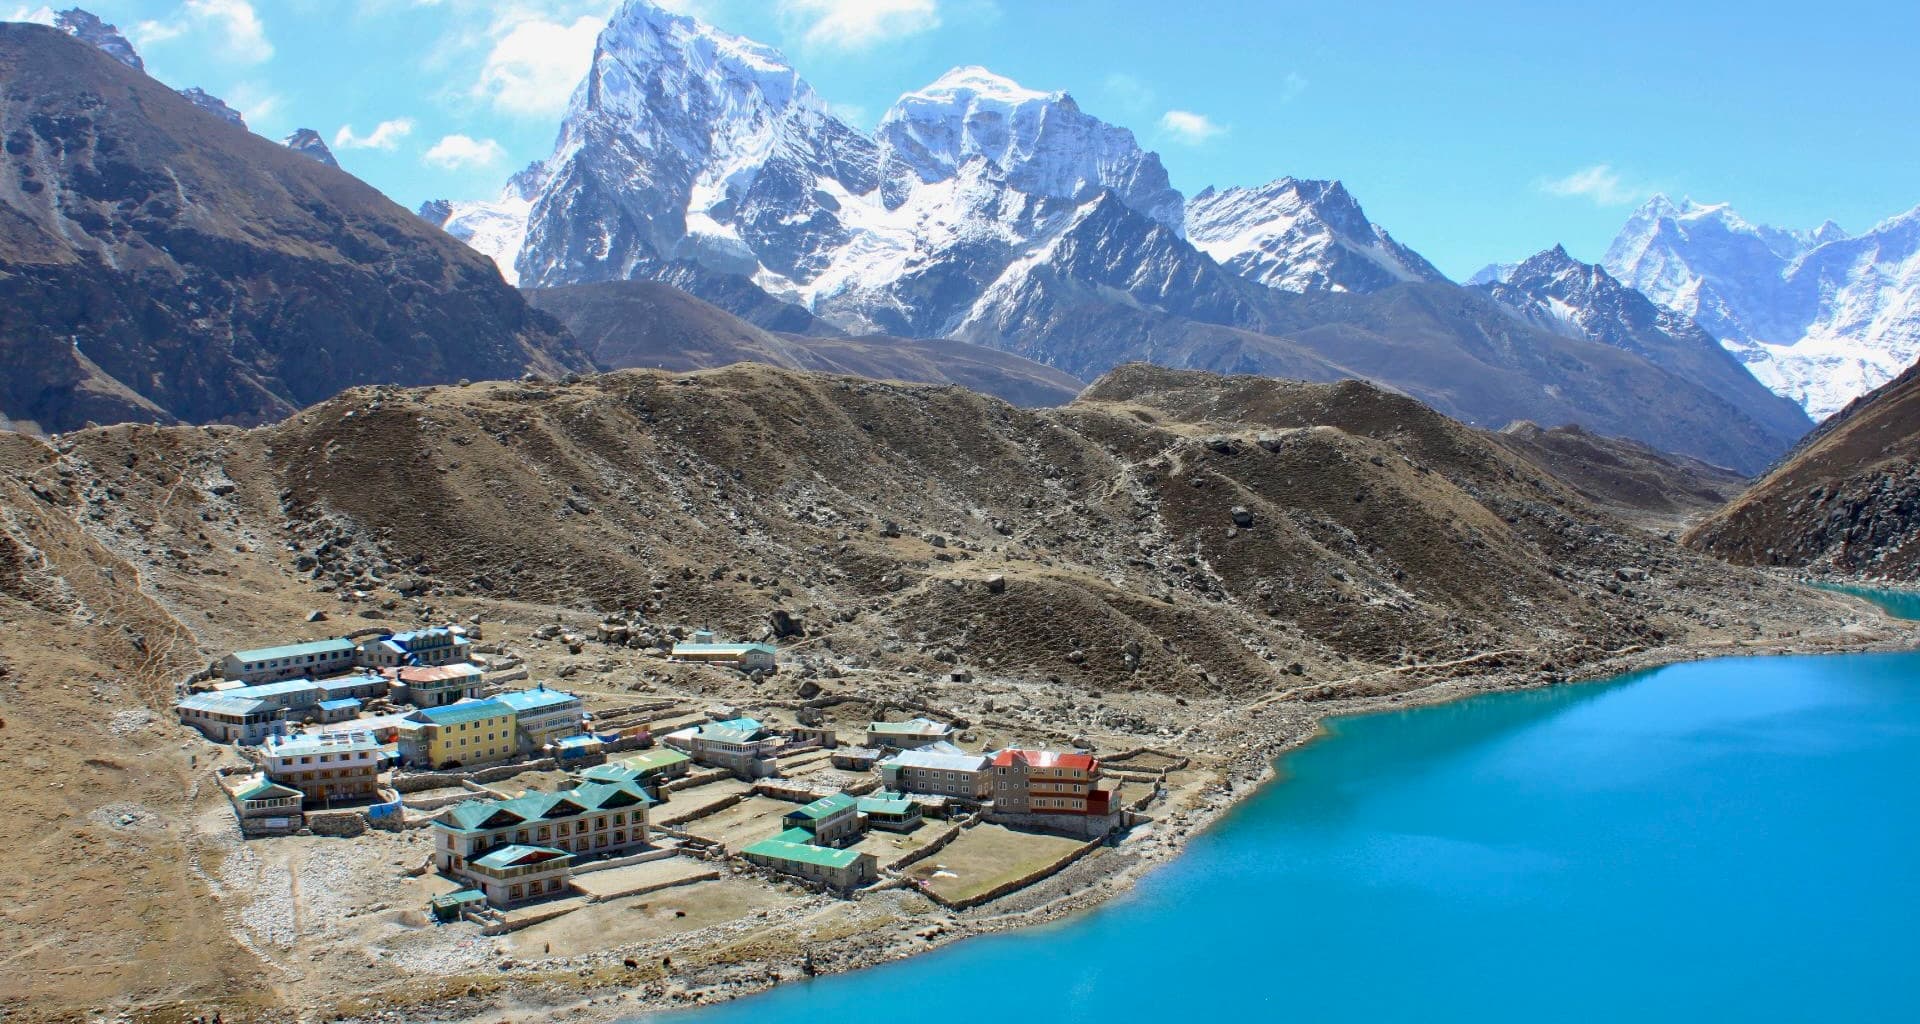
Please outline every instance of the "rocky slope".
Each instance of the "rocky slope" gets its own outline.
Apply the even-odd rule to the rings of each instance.
[[[1024,407],[1065,405],[1077,395],[1084,383],[1050,367],[998,350],[951,340],[920,340],[875,336],[865,337],[815,336],[767,331],[670,285],[642,281],[623,281],[526,291],[530,303],[559,320],[604,369],[645,368],[684,371],[748,362],[887,380],[958,385]]]
[[[1726,505],[1750,484],[1747,478],[1704,462],[1662,452],[1626,439],[1601,437],[1578,427],[1542,428],[1536,424],[1521,421],[1498,432],[1496,442],[1550,473],[1585,499],[1643,527],[1662,533],[1682,530]]]
[[[516,644],[541,624],[588,625],[605,612],[631,608],[650,632],[698,624],[745,636],[785,623],[788,671],[765,681],[703,675],[687,697],[755,709],[790,704],[802,674],[832,697],[1012,722],[1246,756],[1274,741],[1254,724],[1283,722],[1288,737],[1310,731],[1315,708],[1357,709],[1473,673],[1537,680],[1596,672],[1621,650],[1673,657],[1719,643],[1777,643],[1782,634],[1854,643],[1873,634],[1859,606],[1665,544],[1608,516],[1497,441],[1369,384],[1319,385],[1125,367],[1065,409],[1026,412],[968,391],[742,366],[681,376],[635,370],[563,383],[354,389],[268,428],[122,426],[65,434],[53,445],[0,434],[0,694],[6,702],[0,770],[60,786],[17,786],[0,834],[13,853],[0,864],[0,938],[16,951],[0,995],[38,1017],[218,1004],[231,1018],[366,1012],[365,999],[458,998],[473,980],[436,962],[370,959],[350,942],[262,987],[272,950],[238,946],[250,906],[215,900],[226,873],[258,871],[240,851],[208,840],[232,820],[193,758],[207,752],[166,715],[179,676],[226,649],[289,633],[316,606],[336,620],[315,629],[478,615]],[[647,692],[659,678],[607,670],[608,658],[591,650],[546,664],[578,685]],[[509,976],[486,957],[478,1013]]]
[[[1682,378],[1698,383],[1731,405],[1747,411],[1768,434],[1781,451],[1812,429],[1807,414],[1792,400],[1772,394],[1716,340],[1683,314],[1657,305],[1638,292],[1621,284],[1601,267],[1573,260],[1562,247],[1556,246],[1508,269],[1500,279],[1476,287],[1538,327],[1570,336],[1586,338],[1634,353]]]
[[[1742,563],[1793,568],[1920,583],[1920,365],[1848,405],[1807,438],[1781,465],[1687,536],[1689,546]]]
[[[588,367],[556,324],[529,309],[484,259],[415,218],[358,180],[209,115],[168,88],[63,33],[31,24],[0,25],[0,78],[36,84],[0,99],[0,241],[0,358],[10,370],[0,382],[0,415],[50,431],[115,420],[255,423],[279,417],[351,385],[375,382],[420,383]]]
[[[1791,231],[1748,222],[1725,204],[1706,205],[1657,195],[1631,216],[1603,261],[1617,277],[1659,303],[1691,317],[1741,358],[1764,384],[1802,404],[1815,419],[1823,418],[1902,371],[1920,356],[1920,209],[1896,216],[1853,238],[1830,221],[1811,231]]]

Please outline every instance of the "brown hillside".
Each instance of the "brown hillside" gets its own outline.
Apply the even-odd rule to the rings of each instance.
[[[631,609],[654,631],[700,627],[758,637],[781,611],[804,633],[782,639],[784,671],[764,681],[710,672],[677,673],[660,660],[606,647],[538,655],[564,685],[758,710],[793,706],[800,675],[854,710],[932,707],[976,723],[987,737],[1093,735],[1104,749],[1165,745],[1223,764],[1265,746],[1255,728],[1310,730],[1305,703],[1382,698],[1493,670],[1535,680],[1587,672],[1617,652],[1675,652],[1794,636],[1846,639],[1864,620],[1859,606],[1665,544],[1597,510],[1528,461],[1411,400],[1364,384],[1311,385],[1124,367],[1065,409],[1027,412],[972,392],[741,365],[686,375],[632,370],[565,383],[355,389],[273,426],[251,429],[124,426],[65,434],[54,448],[12,436],[0,450],[0,763],[17,783],[0,838],[8,847],[0,937],[13,952],[0,998],[46,1016],[219,997],[230,1021],[265,1003],[322,1016],[353,992],[435,999],[446,978],[370,958],[338,928],[401,929],[403,907],[352,920],[304,919],[305,945],[274,946],[244,884],[256,871],[205,771],[220,751],[180,727],[165,710],[184,671],[232,648],[380,624],[478,616],[518,647],[555,618],[588,631],[602,612]]]
[[[1910,582],[1920,580],[1920,366],[1915,366],[1827,420],[1771,472],[1686,537],[1688,545],[1745,564],[1784,566]]]

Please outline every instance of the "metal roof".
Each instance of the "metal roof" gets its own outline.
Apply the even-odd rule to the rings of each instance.
[[[332,653],[341,653],[355,650],[356,646],[352,640],[344,638],[335,638],[250,650],[235,651],[233,656],[243,662],[268,661]]]
[[[529,862],[540,862],[564,859],[571,860],[574,854],[549,847],[515,844],[511,844],[494,850],[480,857],[472,859],[469,864],[483,868],[502,869]]]
[[[264,751],[268,756],[283,757],[369,752],[379,750],[382,745],[368,732],[335,732],[320,734],[303,734],[286,738],[275,743],[271,737]]]
[[[272,708],[266,701],[255,698],[229,696],[229,692],[193,694],[177,702],[175,708],[182,710],[198,711],[239,717],[268,711]]]
[[[292,694],[303,694],[311,691],[316,697],[321,688],[309,678],[298,678],[269,683],[256,684],[228,689],[220,692],[225,696],[238,697],[266,698]]]
[[[444,726],[478,721],[513,714],[513,709],[494,697],[480,700],[464,701],[440,707],[420,710],[417,714],[433,724]]]
[[[858,851],[850,849],[835,849],[788,841],[776,837],[760,841],[743,848],[742,853],[746,855],[757,855],[771,859],[832,868],[845,868],[857,862],[861,855]]]
[[[356,709],[362,706],[362,701],[354,696],[322,701],[317,706],[322,710],[328,711]]]
[[[255,784],[236,794],[235,799],[246,801],[273,798],[302,797],[301,791],[274,783],[262,777]]]
[[[870,722],[866,731],[873,733],[901,735],[945,735],[954,731],[951,726],[922,717],[917,717],[908,721],[895,723],[883,722]]]
[[[813,820],[819,820],[856,806],[855,798],[843,793],[837,793],[819,798],[784,815],[785,819],[798,817]]]
[[[907,814],[917,806],[911,801],[903,797],[887,797],[870,796],[859,798],[857,805],[861,813]]]
[[[1010,748],[996,753],[993,762],[994,766],[1011,766],[1017,761],[1038,768],[1059,767],[1091,772],[1097,768],[1097,761],[1089,754],[1078,752],[1061,752]]]
[[[777,648],[771,645],[762,643],[726,643],[686,642],[675,642],[672,650],[674,655],[689,654],[743,654],[753,650],[771,655],[777,655]]]
[[[933,770],[972,772],[984,771],[990,759],[984,754],[953,753],[923,749],[904,751],[886,760],[882,764]]]
[[[377,686],[382,687],[388,686],[389,682],[385,677],[375,673],[362,673],[315,680],[313,684],[323,691],[330,692],[340,690]]]
[[[683,752],[660,747],[623,760],[622,764],[641,772],[656,771],[689,761],[690,757]]]
[[[585,782],[573,788],[555,793],[532,792],[507,800],[475,800],[462,802],[446,810],[433,824],[457,831],[478,831],[497,814],[504,812],[516,820],[510,825],[495,826],[502,827],[574,816],[585,812],[635,805],[648,806],[655,801],[631,781]]]
[[[580,702],[580,698],[573,694],[540,686],[530,689],[506,691],[496,694],[492,698],[519,713],[541,710]]]

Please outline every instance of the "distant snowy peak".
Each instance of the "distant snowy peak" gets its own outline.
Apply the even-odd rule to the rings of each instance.
[[[1234,273],[1269,287],[1292,292],[1329,291],[1372,292],[1406,281],[1446,281],[1445,276],[1417,253],[1394,240],[1384,229],[1370,222],[1359,204],[1339,181],[1299,180],[1288,176],[1256,188],[1205,189],[1187,203],[1186,234],[1194,244]]]
[[[339,165],[322,138],[315,130],[302,128],[284,138],[281,143],[286,147],[325,165],[337,168]]]
[[[1067,93],[1035,91],[979,66],[955,67],[928,86],[903,95],[885,115],[876,131],[885,159],[889,204],[898,205],[911,183],[899,180],[903,170],[924,184],[948,180],[969,160],[982,159],[999,170],[1009,186],[1030,195],[1085,201],[1104,189],[1114,192],[1126,205],[1179,232],[1183,225],[1183,203],[1156,154],[1143,150],[1131,131],[1086,114]]]
[[[1518,263],[1491,263],[1483,267],[1468,278],[1464,283],[1470,286],[1485,285],[1507,282],[1518,267]]]
[[[54,27],[96,47],[136,71],[145,72],[144,62],[127,39],[120,33],[117,27],[82,9],[74,8],[58,13],[53,20]]]
[[[1900,372],[1920,355],[1920,210],[1892,218],[1857,236],[1850,236],[1831,221],[1805,232],[1749,223],[1725,204],[1703,204],[1657,196],[1632,214],[1606,255],[1605,265],[1623,280],[1663,306],[1688,315],[1716,337],[1770,388],[1799,402],[1816,417],[1825,417]]]

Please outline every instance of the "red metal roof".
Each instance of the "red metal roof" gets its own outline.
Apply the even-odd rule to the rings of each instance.
[[[1097,769],[1097,760],[1088,754],[1010,748],[996,753],[993,764],[1000,767],[1012,766],[1018,761],[1033,767],[1049,768],[1058,767],[1091,772]]]

